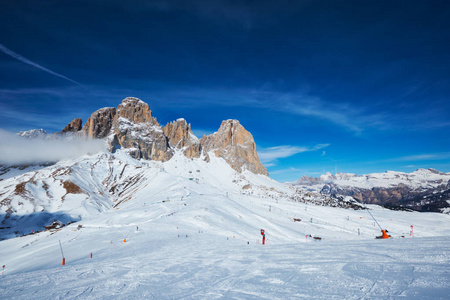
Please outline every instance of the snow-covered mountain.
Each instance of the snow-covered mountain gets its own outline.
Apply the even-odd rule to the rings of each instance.
[[[283,198],[298,202],[357,209],[362,209],[361,205],[351,198],[328,196],[287,187],[270,179],[266,170],[259,161],[252,135],[236,120],[224,120],[217,132],[199,139],[192,133],[191,128],[184,119],[178,119],[162,128],[153,116],[146,103],[136,98],[125,98],[117,108],[104,108],[94,112],[82,128],[80,119],[76,119],[67,125],[64,130],[51,136],[40,130],[21,134],[21,136],[47,140],[58,139],[59,144],[66,138],[72,142],[77,139],[103,139],[109,146],[110,152],[100,152],[95,155],[87,155],[74,159],[64,159],[57,162],[40,165],[0,166],[0,220],[2,227],[0,238],[18,236],[40,230],[56,221],[62,224],[78,221],[108,210],[130,200],[141,197],[141,191],[154,184],[154,178],[170,177],[174,181],[187,178],[206,185],[208,189],[214,189],[214,193],[239,192],[275,198]],[[179,168],[185,171],[167,173],[166,169],[175,170]],[[70,144],[68,148],[80,148],[75,144]],[[68,152],[67,146],[61,151]]]
[[[43,138],[47,138],[48,137],[48,133],[43,129],[30,129],[32,130],[18,132],[17,134],[22,137],[29,139]]]
[[[0,265],[6,266],[0,285],[2,297],[20,299],[77,298],[155,298],[159,299],[236,298],[286,299],[291,298],[339,299],[414,297],[425,299],[444,299],[450,291],[445,279],[450,265],[449,232],[450,216],[445,214],[393,211],[369,204],[372,215],[395,239],[387,241],[374,240],[381,232],[367,211],[326,205],[336,199],[296,189],[274,181],[268,177],[245,170],[239,173],[222,158],[211,154],[209,163],[201,158],[189,158],[177,150],[171,159],[165,162],[134,159],[124,149],[112,153],[102,153],[59,162],[50,166],[36,166],[23,169],[10,168],[3,176],[0,185],[3,201],[8,198],[9,208],[1,213],[8,215],[1,226]],[[266,245],[262,245],[261,229],[265,229]],[[410,227],[414,224],[414,239]],[[60,264],[64,255],[65,267]]]
[[[127,98],[116,108],[105,108],[94,112],[83,127],[79,119],[72,121],[63,131],[45,140],[50,142],[56,135],[61,143],[67,135],[75,148],[77,139],[102,139],[110,150],[39,164],[0,166],[0,266],[6,266],[0,281],[1,297],[19,299],[77,298],[190,299],[236,298],[281,299],[304,298],[327,299],[405,298],[445,299],[450,291],[446,278],[450,264],[449,233],[450,216],[445,214],[392,211],[376,205],[368,205],[370,213],[352,197],[323,192],[319,182],[306,187],[281,184],[271,179],[259,161],[251,134],[236,120],[224,120],[216,133],[197,139],[184,118],[168,123],[164,128],[159,125],[146,104],[135,98]],[[373,239],[381,233],[379,223],[394,239],[381,241]],[[360,180],[358,176],[344,175],[342,180]],[[265,230],[265,246],[262,245],[261,229]]]
[[[240,173],[235,170],[223,159],[210,154],[210,158],[207,162],[202,158],[187,158],[181,150],[177,150],[169,161],[164,162],[144,160],[138,160],[130,156],[127,151],[118,150],[114,153],[101,153],[91,156],[84,156],[74,160],[66,160],[47,166],[13,167],[3,168],[0,177],[0,219],[2,228],[0,238],[7,238],[41,230],[55,221],[64,224],[82,220],[86,217],[92,217],[134,199],[139,199],[150,193],[146,191],[148,186],[153,186],[163,179],[160,190],[171,189],[171,183],[185,182],[192,183],[213,194],[239,193],[274,199],[284,199],[300,203],[362,209],[361,205],[349,197],[332,197],[291,188],[277,182],[264,175],[256,174],[246,170]],[[186,188],[178,183],[175,187],[182,191]]]
[[[80,134],[89,138],[106,138],[111,152],[119,148],[126,149],[133,158],[141,158],[158,161],[168,161],[173,155],[175,150],[180,149],[188,158],[202,158],[208,161],[210,152],[228,162],[232,168],[239,172],[247,169],[254,173],[268,175],[266,168],[262,165],[257,155],[255,142],[251,134],[236,120],[224,120],[217,132],[199,139],[192,133],[191,128],[184,119],[180,118],[173,122],[168,123],[164,128],[159,124],[146,103],[137,98],[127,97],[117,108],[103,108],[94,112],[80,131]]]
[[[376,173],[365,175],[360,175],[344,173],[338,173],[334,175],[329,173],[316,177],[310,177],[304,176],[292,185],[324,194],[330,194],[351,196],[366,203],[370,203],[391,206],[389,207],[407,208],[420,211],[433,211],[450,212],[450,173],[445,173],[432,169],[419,169],[413,172],[408,173],[388,171],[384,173]]]

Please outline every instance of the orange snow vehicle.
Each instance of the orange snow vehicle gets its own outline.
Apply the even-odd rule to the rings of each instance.
[[[390,237],[392,236],[387,234],[387,230],[381,230],[382,234],[381,236],[377,236],[376,239],[385,239],[392,238]]]

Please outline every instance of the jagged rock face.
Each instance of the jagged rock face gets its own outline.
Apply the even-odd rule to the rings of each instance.
[[[190,141],[191,127],[184,119],[178,119],[177,121],[171,122],[166,125],[163,130],[168,140],[170,146],[176,148],[181,149],[185,147]]]
[[[119,105],[117,109],[117,114],[116,119],[121,117],[126,119],[133,123],[139,124],[140,123],[147,123],[151,125],[155,125],[160,126],[157,121],[152,115],[152,111],[149,108],[148,104],[144,102],[137,98],[131,97],[127,97]]]
[[[203,137],[200,142],[205,152],[214,151],[216,157],[221,157],[229,163],[232,168],[240,172],[245,169],[257,174],[268,175],[267,169],[260,163],[256,150],[256,146],[252,135],[236,120],[227,120],[222,122],[221,126],[217,132],[211,135]]]
[[[96,111],[90,116],[86,123],[83,127],[83,134],[88,137],[92,139],[92,138],[96,138],[101,139],[107,137],[110,133],[113,123],[114,118],[116,113],[116,108],[112,107],[107,108],[103,108]]]
[[[123,100],[121,104],[118,106],[116,114],[114,118],[112,129],[113,135],[110,140],[111,149],[118,146],[129,149],[129,153],[134,157],[160,161],[166,161],[172,157],[173,153],[169,147],[167,139],[161,127],[153,116],[147,104],[136,98],[129,97]]]
[[[218,131],[211,135],[205,136],[200,140],[192,133],[190,125],[183,119],[168,123],[163,129],[159,124],[146,103],[136,98],[130,97],[124,99],[117,108],[103,108],[93,113],[82,129],[84,135],[90,138],[107,138],[111,152],[118,148],[125,148],[132,157],[161,161],[167,161],[172,157],[175,149],[181,149],[187,158],[198,158],[204,155],[204,160],[209,161],[208,152],[213,151],[216,156],[225,159],[236,171],[240,172],[245,169],[258,174],[269,175],[266,169],[260,162],[256,150],[256,146],[252,135],[236,120],[223,121]]]
[[[73,120],[60,132],[64,133],[68,133],[71,132],[75,133],[81,130],[82,128],[82,120],[79,118],[77,118]]]
[[[200,158],[201,154],[202,147],[197,137],[192,133],[191,129],[191,125],[187,123],[184,119],[178,119],[177,121],[171,122],[166,125],[163,130],[165,135],[168,140],[169,146],[176,149],[183,149],[185,156],[189,158]]]

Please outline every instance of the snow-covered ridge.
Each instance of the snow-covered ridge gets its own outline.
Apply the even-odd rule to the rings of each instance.
[[[78,221],[94,216],[130,201],[146,197],[155,192],[155,187],[158,191],[171,190],[184,190],[188,188],[202,194],[245,194],[260,198],[281,199],[288,201],[326,206],[344,207],[360,209],[353,199],[334,198],[314,193],[306,193],[277,182],[264,175],[254,173],[245,169],[240,173],[235,170],[222,158],[216,157],[212,151],[206,154],[210,157],[208,163],[203,157],[189,158],[184,155],[182,149],[175,150],[173,157],[165,162],[142,160],[136,160],[128,154],[129,149],[120,149],[113,153],[103,152],[73,160],[61,161],[49,166],[31,167],[20,170],[16,168],[2,168],[0,182],[0,221],[3,226],[11,229],[0,232],[0,238],[10,237],[40,230],[54,220],[65,224],[71,221]]]
[[[190,159],[183,155],[182,150],[176,150],[172,159],[164,163],[156,161],[137,160],[128,155],[128,148],[111,153],[100,153],[90,156],[84,156],[74,160],[61,161],[52,165],[21,168],[2,167],[0,177],[0,225],[11,230],[0,230],[1,238],[13,236],[40,230],[54,219],[64,224],[71,221],[77,221],[93,216],[136,198],[145,197],[147,186],[156,187],[161,190],[171,189],[173,185],[182,190],[179,182],[202,184],[204,192],[217,193],[240,193],[244,185],[252,187],[246,191],[256,194],[266,194],[258,187],[261,185],[275,193],[285,193],[290,191],[285,186],[264,176],[245,171],[241,174],[232,169],[224,160],[210,153],[210,161],[206,162],[203,157]]]
[[[42,138],[46,138],[48,137],[48,133],[43,129],[30,129],[32,130],[25,131],[21,131],[16,134],[19,135],[19,136],[30,139]]]
[[[341,173],[333,175],[329,173],[323,175],[317,178],[304,176],[292,185],[306,190],[319,192],[323,194],[334,195],[351,196],[366,203],[371,203],[388,206],[394,209],[410,209],[429,212],[430,211],[448,213],[450,210],[449,199],[450,201],[450,173],[445,173],[432,169],[419,169],[413,172],[408,173],[389,171],[382,173],[376,173],[364,175],[360,175]]]
[[[405,186],[414,187],[414,188],[421,187],[427,188],[436,187],[442,184],[446,184],[450,179],[450,173],[445,173],[432,169],[419,169],[410,173],[387,171],[384,173],[373,173],[365,175],[358,175],[350,173],[337,173],[335,174],[327,173],[317,178],[311,177],[301,177],[294,185],[303,185],[307,186],[320,185],[331,183],[341,186],[355,187],[359,188],[370,189],[376,187],[388,188],[397,186],[401,184]]]

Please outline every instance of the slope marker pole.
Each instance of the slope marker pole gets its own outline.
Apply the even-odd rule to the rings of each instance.
[[[62,246],[60,241],[59,239],[59,243],[62,256],[62,265],[65,265],[65,258],[63,252]]]

